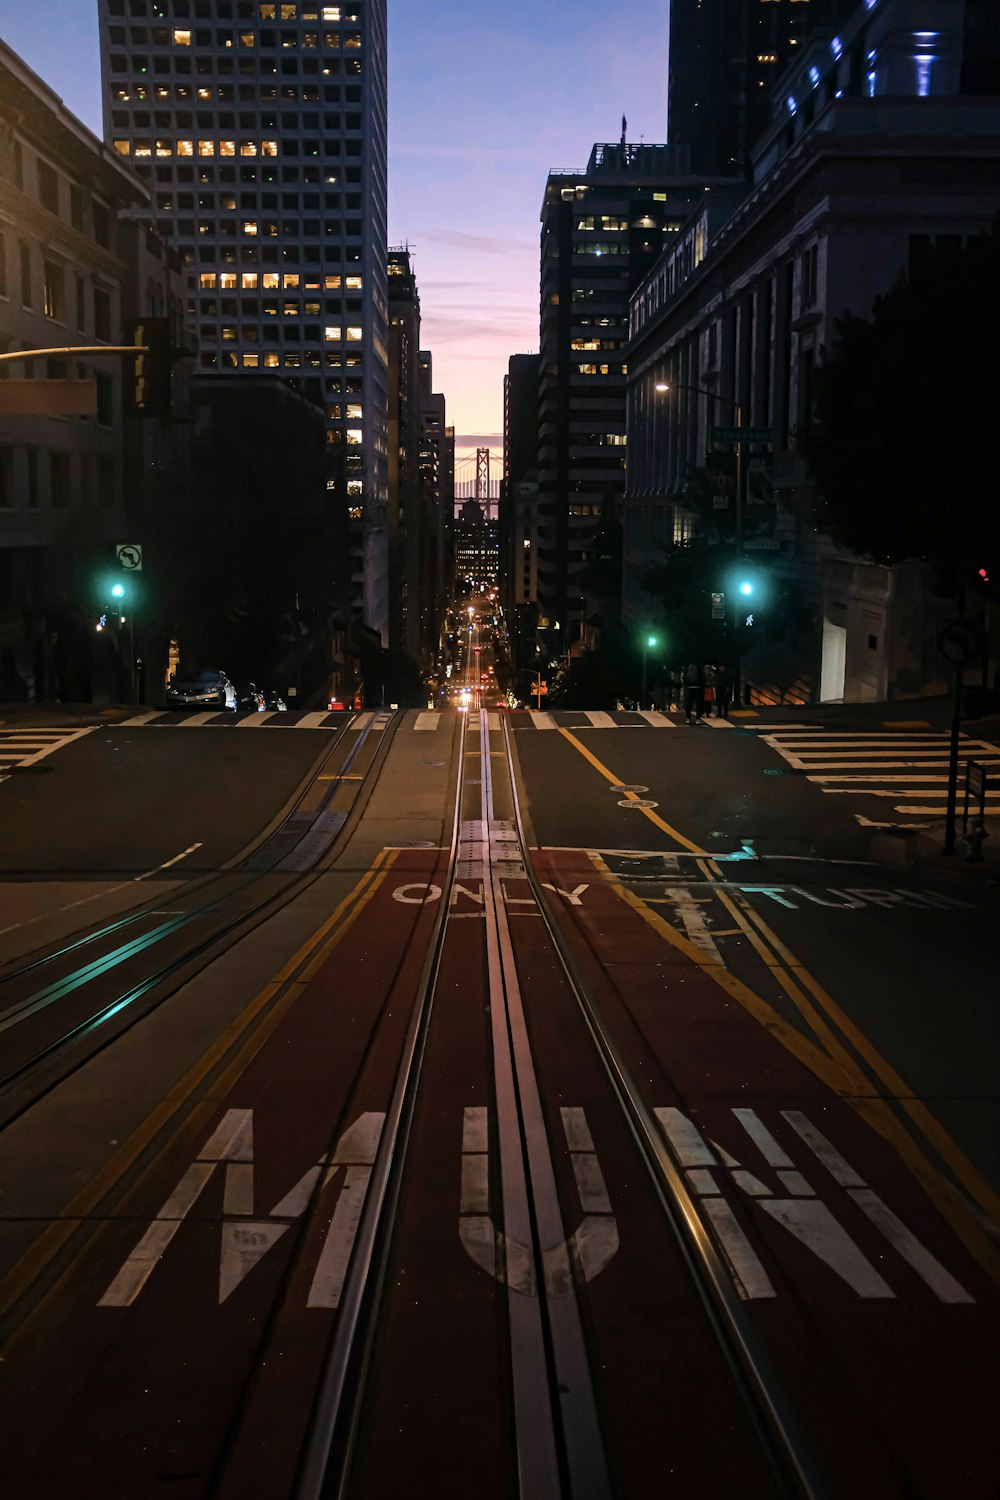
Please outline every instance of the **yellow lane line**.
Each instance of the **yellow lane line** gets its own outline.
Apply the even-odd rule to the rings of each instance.
[[[940,1124],[905,1081],[843,1010],[825,988],[806,970],[797,964],[795,958],[761,915],[748,904],[745,910],[783,961],[797,968],[804,984],[832,1022],[913,1120],[929,1142],[953,1171],[957,1179],[990,1217],[1000,1225],[1000,1196],[965,1156]]]
[[[747,986],[726,967],[713,961],[630,890],[617,880],[599,855],[591,853],[590,858],[598,870],[607,877],[614,892],[644,919],[656,933],[699,967],[721,988],[739,1004],[786,1048],[827,1084],[839,1092],[849,1083],[839,1065],[823,1054],[798,1028],[787,1021],[765,1000]]]
[[[8,1312],[61,1251],[83,1221],[91,1216],[105,1197],[124,1176],[274,997],[295,977],[290,988],[219,1080],[227,1088],[240,1075],[302,992],[304,986],[331,953],[388,874],[397,854],[382,851],[348,895],[231,1023],[116,1152],[31,1245],[0,1282],[0,1317]],[[198,1107],[198,1115],[210,1113],[216,1106],[212,1100]],[[314,955],[300,975],[296,971],[310,956]]]
[[[560,728],[559,732],[607,781],[610,787],[620,784],[620,779],[597,759],[568,729]],[[690,852],[703,856],[708,852],[692,842],[657,815],[652,809],[640,808],[645,817],[658,828]],[[642,801],[636,793],[627,793],[628,801],[636,803]]]
[[[1000,1198],[933,1115],[863,1033],[747,901],[736,905],[726,892],[715,886],[715,893],[792,1000],[803,1020],[826,1049],[827,1058],[806,1040],[806,1051],[799,1050],[800,1032],[783,1021],[763,999],[729,975],[742,991],[730,990],[720,977],[729,971],[714,964],[638,898],[616,883],[619,893],[667,940],[684,952],[756,1018],[890,1142],[977,1261],[993,1277],[1000,1281],[1000,1253],[960,1196],[902,1125],[884,1098],[871,1099],[872,1083],[803,993],[806,988],[832,1022],[913,1121],[956,1178],[992,1220],[1000,1224]],[[676,841],[709,860],[711,871],[698,861],[706,876],[723,879],[721,868],[711,857],[650,810],[641,809],[647,817]],[[612,786],[621,781],[566,729],[559,730]],[[747,915],[771,947],[771,952],[752,934]],[[748,996],[762,1009],[759,1015],[748,1002]]]

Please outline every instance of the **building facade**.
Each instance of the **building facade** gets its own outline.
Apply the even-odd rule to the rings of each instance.
[[[537,545],[537,598],[540,631],[548,631],[547,646],[556,655],[591,642],[595,614],[616,610],[620,579],[620,510],[625,481],[626,401],[629,296],[713,183],[688,175],[686,151],[652,145],[634,146],[625,142],[594,146],[587,169],[549,174],[541,213],[540,346],[538,389],[538,490],[525,517]]]
[[[358,513],[356,545],[362,564],[355,601],[369,626],[387,639],[389,590],[387,529],[386,0],[350,0],[349,4],[268,3],[246,0],[99,0],[106,143],[150,186],[158,232],[183,254],[191,275],[201,371],[313,379],[325,405],[328,443],[340,460],[346,494],[330,496]]]
[[[752,450],[745,521],[748,552],[771,558],[772,577],[801,591],[811,625],[797,641],[753,651],[745,666],[753,695],[758,701],[877,700],[947,689],[935,648],[936,616],[952,606],[928,601],[922,566],[875,567],[835,547],[813,521],[815,494],[802,445],[811,414],[816,367],[842,313],[870,316],[875,299],[935,247],[955,246],[990,227],[1000,210],[1000,101],[961,97],[964,13],[961,4],[937,4],[933,57],[924,51],[926,7],[903,0],[882,0],[876,12],[862,5],[834,29],[818,29],[774,92],[771,124],[754,151],[756,183],[741,203],[711,206],[692,217],[632,300],[629,357],[629,461],[625,513],[625,612],[635,622],[649,617],[653,603],[642,587],[642,575],[672,546],[711,531],[712,490],[726,490],[711,428],[733,424],[738,404],[746,423],[769,431],[770,443]]]
[[[668,141],[689,146],[693,171],[714,175],[748,175],[751,148],[767,124],[770,91],[805,41],[811,26],[829,20],[838,0],[796,0],[792,3],[776,3],[772,0],[671,0],[669,42]]]
[[[504,380],[504,450],[498,533],[500,599],[506,614],[514,666],[529,666],[536,648],[538,539],[535,497],[538,492],[538,393],[539,357],[536,353],[511,356]]]
[[[0,363],[0,380],[84,379],[96,381],[95,416],[41,415],[0,416],[0,697],[89,700],[109,670],[108,693],[115,688],[115,661],[105,661],[94,640],[102,572],[112,560],[125,523],[123,387],[133,373],[118,356]],[[146,188],[136,175],[67,110],[61,99],[10,50],[0,42],[0,351],[120,344],[135,288],[135,250],[126,229],[119,233],[118,215],[147,202]]]

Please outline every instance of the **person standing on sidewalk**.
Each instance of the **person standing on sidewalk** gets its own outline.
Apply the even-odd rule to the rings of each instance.
[[[705,680],[703,667],[691,662],[684,672],[684,707],[687,724],[700,723],[704,708],[704,688]]]
[[[732,679],[728,668],[723,664],[716,667],[715,680],[716,714],[720,718],[728,718],[729,711],[732,695]]]

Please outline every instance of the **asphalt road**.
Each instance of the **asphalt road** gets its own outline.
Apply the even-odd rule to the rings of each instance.
[[[0,966],[0,1026],[35,1090],[0,1117],[0,1398],[8,1418],[4,1474],[17,1498],[288,1495],[314,1452],[332,1369],[345,1377],[331,1451],[355,1500],[412,1490],[507,1499],[521,1480],[538,1495],[647,1495],[668,1479],[679,1494],[779,1494],[753,1406],[691,1280],[700,1237],[712,1247],[749,1349],[766,1348],[779,1414],[791,1410],[832,1497],[985,1496],[1000,1478],[991,1431],[1000,1318],[997,969],[998,887],[990,868],[904,869],[874,860],[868,801],[826,794],[753,731],[670,728],[655,717],[511,715],[512,780],[502,713],[478,696],[489,647],[473,627],[465,712],[375,716],[340,742],[337,727],[93,726],[0,782],[7,892],[22,871],[41,919],[56,882],[79,892],[185,860],[155,876],[145,907],[99,927],[87,907],[33,927],[32,952]],[[296,802],[261,864],[236,859]],[[690,1201],[671,1218],[662,1156]],[[335,1363],[356,1317],[361,1331],[342,1368]]]

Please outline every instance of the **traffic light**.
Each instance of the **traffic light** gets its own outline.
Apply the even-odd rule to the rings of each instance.
[[[173,357],[169,319],[152,317],[132,321],[127,330],[127,342],[146,351],[135,356],[130,408],[137,415],[153,418],[168,418],[172,410],[171,371]]]

